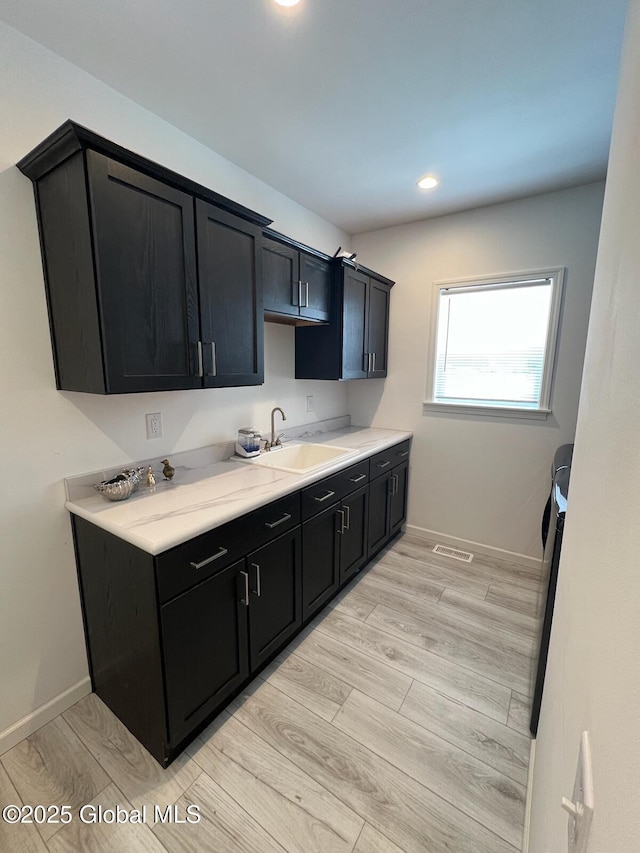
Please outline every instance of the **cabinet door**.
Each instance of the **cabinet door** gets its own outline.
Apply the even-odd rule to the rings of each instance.
[[[330,318],[330,310],[332,279],[332,268],[329,262],[301,252],[299,256],[299,278],[302,284],[302,301],[300,307],[299,317],[328,322]]]
[[[165,666],[169,730],[171,743],[176,744],[185,737],[202,721],[228,698],[248,677],[249,669],[247,642],[247,607],[244,603],[245,589],[244,559],[223,570],[161,607],[161,617]]]
[[[257,226],[201,200],[196,200],[196,209],[201,336],[205,387],[221,387],[262,384],[264,380],[263,355],[263,311],[261,281],[261,231]]]
[[[358,490],[342,501],[340,509],[344,514],[344,526],[340,540],[340,585],[344,583],[364,565],[368,557],[368,515],[369,487],[366,486]]]
[[[298,283],[300,279],[299,268],[299,255],[298,250],[267,238],[263,238],[263,287],[264,311],[280,315],[299,316],[299,292]]]
[[[300,627],[302,619],[302,596],[301,589],[302,575],[300,526],[293,530],[255,551],[247,557],[247,568],[249,572],[250,603],[248,611],[249,627],[250,665],[253,671],[275,653]]]
[[[338,513],[339,504],[335,504],[302,524],[302,554],[303,576],[302,588],[303,604],[303,621],[307,620],[329,600],[337,590],[339,579],[339,552],[338,531],[341,525]]]
[[[346,267],[343,272],[343,330],[342,353],[342,379],[355,379],[367,377],[367,327],[366,323],[367,315],[367,296],[370,277]]]
[[[87,151],[87,157],[96,267],[101,313],[102,337],[107,393],[195,388],[201,385],[197,367],[198,316],[193,198],[181,192],[93,151]]]
[[[388,539],[390,526],[390,494],[391,472],[374,480],[370,484],[369,491],[368,540],[368,557],[372,555],[382,548]]]
[[[390,292],[388,286],[371,279],[368,292],[367,309],[367,329],[368,335],[366,347],[366,352],[371,354],[371,361],[368,373],[368,378],[385,378],[387,373],[389,299]]]
[[[405,462],[400,465],[395,467],[392,472],[392,481],[390,487],[390,536],[394,535],[398,532],[406,519],[408,488],[408,462]]]

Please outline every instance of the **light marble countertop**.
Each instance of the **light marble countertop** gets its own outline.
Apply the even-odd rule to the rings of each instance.
[[[285,495],[293,492],[404,440],[411,438],[411,432],[374,428],[349,427],[314,436],[310,443],[319,443],[352,449],[354,453],[305,474],[290,473],[229,459],[222,461],[207,461],[205,453],[194,467],[176,465],[176,475],[171,483],[159,480],[153,492],[141,485],[139,492],[123,502],[108,502],[98,494],[67,500],[65,506],[69,511],[116,535],[147,552],[156,555]],[[304,439],[296,439],[295,443],[303,443]]]

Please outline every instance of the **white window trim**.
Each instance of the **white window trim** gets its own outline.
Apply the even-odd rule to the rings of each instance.
[[[565,267],[559,267],[548,269],[516,272],[505,274],[464,279],[433,281],[430,329],[426,398],[423,402],[423,413],[436,412],[469,415],[477,415],[537,420],[546,419],[551,412],[551,395],[555,364],[555,359],[564,281]],[[554,281],[550,309],[539,407],[535,408],[511,406],[498,406],[468,403],[445,403],[434,400],[435,372],[440,293],[442,289],[505,284],[538,280],[549,277]]]

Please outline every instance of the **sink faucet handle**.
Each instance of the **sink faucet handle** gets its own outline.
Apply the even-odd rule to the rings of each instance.
[[[275,445],[279,446],[283,445],[281,439],[285,437],[285,433],[284,432],[280,434],[279,434],[276,439],[275,441]]]

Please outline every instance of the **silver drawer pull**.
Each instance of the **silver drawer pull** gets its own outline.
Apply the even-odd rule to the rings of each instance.
[[[245,571],[241,571],[240,573],[244,578],[244,598],[240,600],[242,604],[248,607],[249,605],[249,574]]]
[[[284,513],[283,517],[274,522],[270,523],[265,521],[265,526],[270,529],[272,529],[289,520],[292,518],[291,514]]]
[[[261,595],[261,584],[260,565],[255,563],[251,563],[251,566],[256,569],[256,589],[252,591],[257,595],[255,596],[260,597]]]
[[[222,557],[228,553],[228,548],[220,547],[218,552],[212,556],[198,563],[192,562],[190,563],[191,567],[197,570]]]
[[[383,468],[387,467],[390,463],[390,460],[386,460],[376,463],[377,468]]]
[[[409,455],[409,451],[405,451],[407,450],[403,451],[397,452],[397,456],[403,458]]]
[[[356,483],[360,482],[364,479],[366,479],[367,474],[363,473],[351,478],[350,479],[351,482]]]
[[[323,502],[335,495],[335,491],[328,491],[327,494],[322,497],[314,497],[315,501],[319,502]]]

